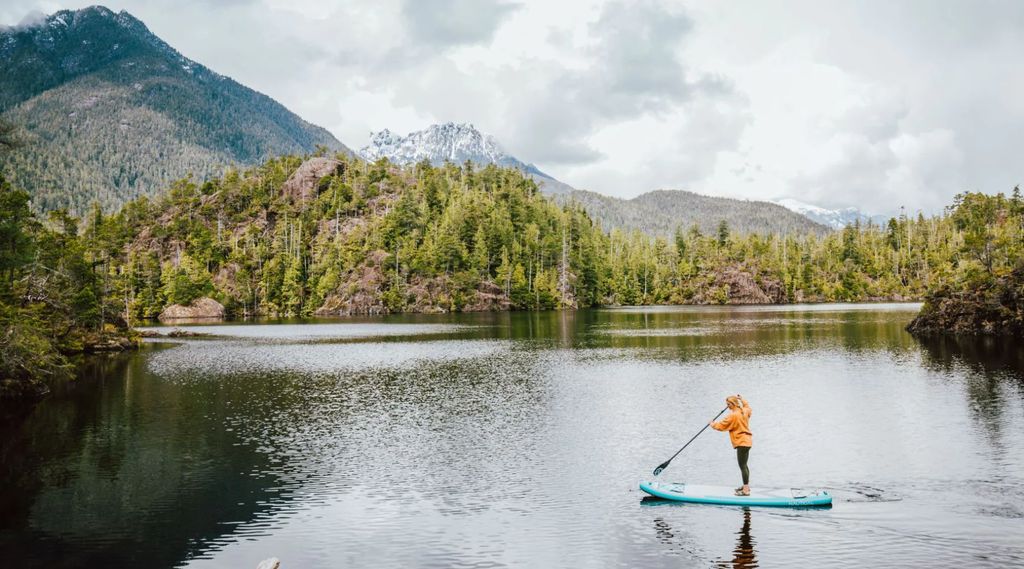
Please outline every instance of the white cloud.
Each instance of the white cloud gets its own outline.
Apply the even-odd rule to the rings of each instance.
[[[780,10],[758,3],[714,5],[710,10],[693,15],[699,26],[691,53],[704,64],[732,78],[737,90],[748,97],[752,121],[743,133],[737,152],[721,159],[715,172],[694,189],[753,198],[795,197],[831,207],[851,205],[889,213],[904,204],[910,210],[938,211],[958,192],[969,189],[1006,192],[1022,175],[1008,140],[1024,126],[1020,97],[1024,83],[1008,70],[1024,43],[1024,38],[1005,31],[1020,20],[1021,4],[989,2],[981,5],[908,3],[864,6],[851,3],[794,2],[791,10]],[[735,42],[721,41],[727,34],[741,39]],[[995,83],[1003,87],[998,94],[989,89]]]
[[[471,122],[493,135],[514,154],[573,185],[624,197],[666,187],[757,199],[796,197],[830,207],[853,205],[889,213],[898,206],[935,212],[962,190],[1004,191],[1022,181],[1017,138],[1024,129],[1024,77],[1017,73],[1019,53],[1024,53],[1024,3],[992,0],[968,3],[947,0],[886,3],[791,1],[782,6],[753,0],[694,4],[684,9],[674,1],[412,0],[114,0],[108,7],[129,10],[185,55],[274,97],[312,122],[326,126],[352,148],[364,145],[371,130],[411,131],[439,121]],[[81,7],[66,1],[7,0],[0,8],[0,23],[15,24],[30,12]]]
[[[404,0],[402,10],[405,25],[411,32],[411,36],[418,46],[445,49],[463,45],[481,43],[489,41],[499,25],[508,14],[517,8],[514,4],[491,0]]]

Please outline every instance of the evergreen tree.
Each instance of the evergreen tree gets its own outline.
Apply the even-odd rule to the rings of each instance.
[[[718,245],[723,248],[728,242],[730,234],[729,233],[729,228],[727,223],[724,219],[719,222],[717,231]]]

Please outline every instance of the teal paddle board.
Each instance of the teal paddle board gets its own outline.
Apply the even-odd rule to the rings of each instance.
[[[640,489],[653,496],[664,499],[685,502],[723,505],[789,507],[823,506],[832,505],[832,496],[826,491],[808,491],[800,489],[751,489],[751,496],[735,496],[734,489],[729,487],[666,482],[645,481],[640,483]]]

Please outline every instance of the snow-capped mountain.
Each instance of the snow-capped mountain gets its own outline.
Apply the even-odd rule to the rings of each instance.
[[[527,164],[506,153],[492,136],[482,133],[470,123],[448,123],[432,125],[423,130],[412,132],[403,137],[385,129],[371,134],[370,143],[358,152],[364,158],[371,161],[384,157],[397,164],[404,165],[426,160],[436,165],[448,161],[459,165],[468,160],[478,164],[493,164],[519,169],[534,179],[544,192],[551,193],[565,193],[572,188],[546,174],[531,164]]]
[[[859,221],[863,224],[870,222],[876,225],[881,225],[888,222],[889,216],[868,214],[856,208],[852,207],[840,209],[827,209],[790,198],[786,198],[773,202],[790,210],[800,214],[814,221],[835,229],[841,229],[848,225]]]

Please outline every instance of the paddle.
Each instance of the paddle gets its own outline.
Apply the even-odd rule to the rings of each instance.
[[[705,424],[703,428],[696,434],[681,448],[671,457],[666,461],[657,467],[653,472],[654,476],[658,476],[664,469],[668,467],[669,463],[677,456],[702,433],[709,427],[709,424]],[[723,408],[712,420],[712,422],[718,419],[728,408]]]

